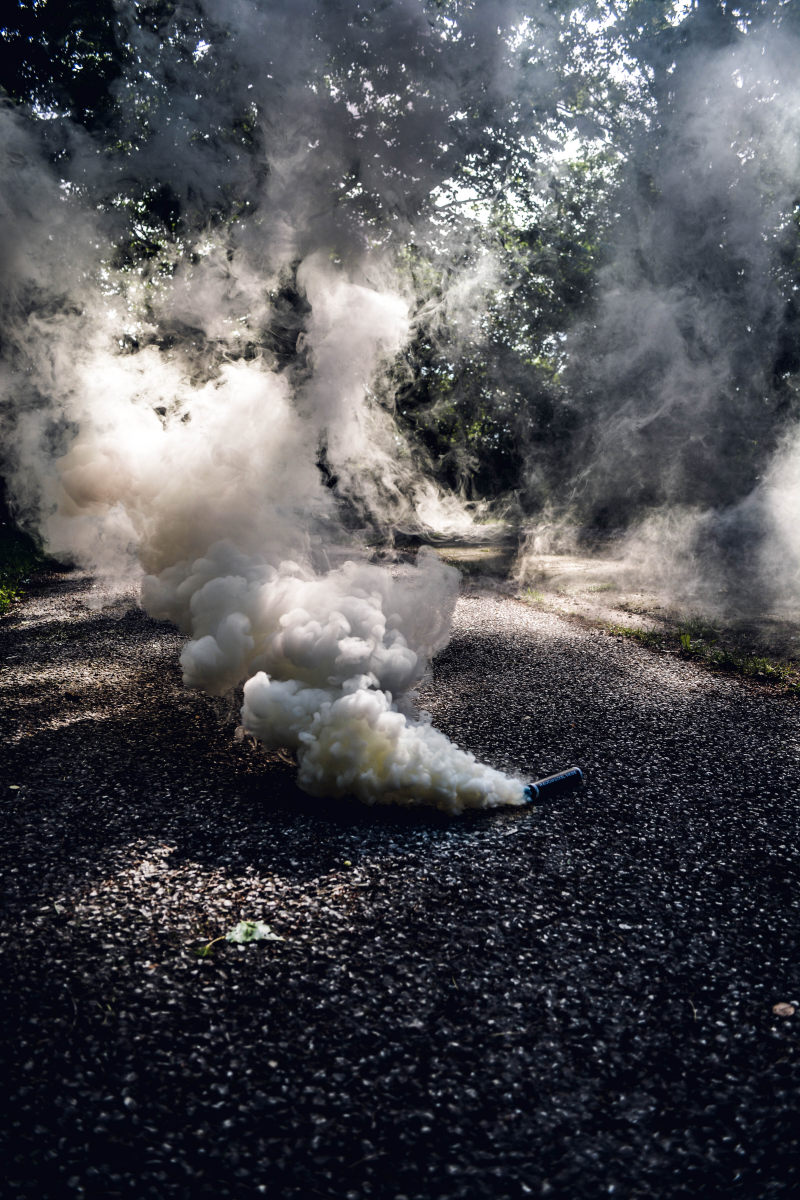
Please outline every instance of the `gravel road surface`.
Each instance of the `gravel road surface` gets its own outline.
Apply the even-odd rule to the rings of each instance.
[[[800,1192],[798,1077],[800,1006],[797,699],[529,608],[499,593],[475,592],[460,600],[452,645],[437,659],[422,698],[440,728],[490,763],[535,777],[576,762],[588,775],[582,792],[536,810],[459,818],[309,800],[294,789],[292,765],[235,735],[236,706],[181,689],[178,633],[122,605],[93,611],[90,579],[53,575],[0,623],[4,904],[1,941],[6,1102],[5,1195],[15,1198],[214,1198],[437,1200],[516,1197],[789,1197]],[[282,940],[236,946],[222,936],[243,918],[266,922]]]

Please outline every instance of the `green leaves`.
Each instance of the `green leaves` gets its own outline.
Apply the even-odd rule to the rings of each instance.
[[[30,537],[15,527],[10,518],[6,521],[0,520],[0,614],[5,613],[22,594],[22,587],[28,576],[45,562],[44,556]],[[2,500],[0,500],[0,518],[5,516]]]

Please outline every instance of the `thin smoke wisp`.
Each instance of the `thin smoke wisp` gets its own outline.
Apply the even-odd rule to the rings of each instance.
[[[638,133],[615,199],[619,212],[588,313],[566,333],[564,381],[576,417],[570,471],[555,488],[546,513],[532,520],[521,572],[543,552],[599,544],[610,549],[634,583],[711,614],[796,613],[800,567],[796,498],[798,430],[797,353],[800,342],[796,275],[800,181],[800,40],[789,6],[778,5],[742,30],[729,15],[722,31],[702,25],[703,11],[660,68],[662,97],[652,120]],[[720,20],[731,6],[700,6]]]

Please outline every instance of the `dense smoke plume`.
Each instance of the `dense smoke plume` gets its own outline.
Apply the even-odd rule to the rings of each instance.
[[[18,518],[41,534],[49,550],[122,584],[137,583],[147,612],[173,621],[190,637],[181,659],[186,684],[220,695],[244,683],[243,726],[268,744],[296,750],[302,787],[317,794],[352,794],[368,802],[428,803],[449,810],[523,803],[523,783],[475,762],[416,714],[412,696],[430,657],[447,642],[458,576],[432,553],[390,570],[369,563],[358,536],[359,521],[374,528],[465,518],[420,470],[393,420],[381,379],[407,340],[416,299],[393,267],[394,243],[406,238],[424,200],[449,171],[451,128],[474,85],[500,106],[513,82],[502,72],[502,30],[514,14],[508,3],[482,5],[467,21],[472,64],[416,0],[393,4],[376,23],[359,6],[210,1],[177,7],[168,29],[155,32],[133,20],[135,5],[117,5],[133,52],[116,85],[118,152],[63,119],[33,120],[7,106],[1,110],[3,156],[5,469]],[[165,246],[152,232],[155,191],[167,220],[180,213],[180,231]],[[451,300],[440,287],[438,307],[461,303],[455,281]],[[151,255],[136,249],[149,238],[157,247]]]

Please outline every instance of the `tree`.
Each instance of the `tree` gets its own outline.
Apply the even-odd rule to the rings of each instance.
[[[797,6],[766,0],[751,3],[528,0],[426,0],[369,4],[354,0],[256,0],[222,8],[208,0],[123,4],[29,0],[5,17],[0,83],[37,130],[67,191],[106,217],[115,245],[106,261],[107,287],[130,306],[125,352],[152,346],[184,354],[205,371],[224,358],[266,355],[278,370],[302,377],[308,305],[295,276],[298,262],[319,251],[377,278],[389,265],[413,302],[413,337],[375,401],[392,411],[434,477],[472,500],[513,493],[523,511],[568,510],[587,528],[622,528],[647,507],[669,502],[730,505],[754,486],[797,410],[797,176],[776,140],[779,121],[792,122],[791,40],[798,32]],[[749,52],[765,40],[780,76],[776,96],[767,105]],[[209,322],[197,297],[213,297],[220,320]],[[709,177],[701,160],[713,146],[717,165]]]

